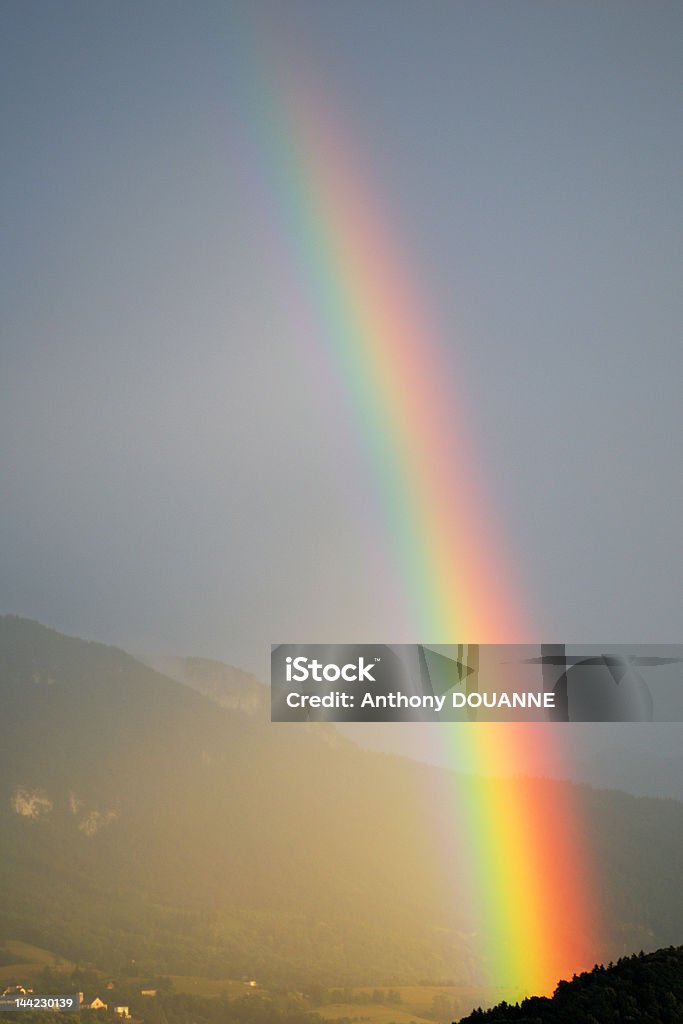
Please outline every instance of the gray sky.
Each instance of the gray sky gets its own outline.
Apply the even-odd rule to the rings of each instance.
[[[175,3],[6,3],[0,9],[2,232],[0,391],[2,510],[0,610],[28,615],[65,631],[147,651],[206,654],[263,672],[270,642],[416,641],[399,594],[387,592],[380,551],[381,530],[354,431],[335,388],[313,364],[270,250],[272,227],[251,180],[260,173],[245,148],[266,39],[282,40],[284,51],[309,63],[351,128],[356,156],[377,184],[425,302],[450,338],[468,402],[473,446],[492,495],[524,603],[543,638],[566,641],[673,642],[683,636],[682,451],[681,125],[683,8],[680,3],[401,2]]]

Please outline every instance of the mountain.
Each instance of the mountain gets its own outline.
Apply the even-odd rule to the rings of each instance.
[[[252,674],[215,660],[195,657],[189,658],[160,656],[155,658],[145,657],[142,660],[161,673],[197,691],[224,708],[241,711],[247,714],[270,714],[269,692],[266,687]]]
[[[555,765],[544,762],[538,769],[545,775],[605,789],[617,789],[638,796],[675,799],[681,799],[683,772],[683,722],[672,721],[641,723],[607,722],[571,723],[571,760],[562,757]],[[339,723],[336,729],[361,746],[393,754],[410,756],[416,749],[420,749],[420,757],[436,765],[467,771],[471,769],[466,752],[441,744],[429,747],[428,726],[417,724],[409,737],[403,732],[396,732],[391,723]],[[565,728],[564,723],[548,724],[544,727],[551,737],[554,729],[559,737]]]
[[[459,1023],[472,1022],[498,1024],[600,1024],[680,1024],[683,1020],[683,947],[678,946],[620,959],[616,965],[600,966],[575,978],[570,982],[561,982],[551,999],[540,997],[525,999],[520,1005],[512,1006],[504,1003],[488,1011],[476,1010]]]
[[[264,709],[250,700],[260,683],[201,659],[168,666],[183,684],[118,649],[67,637],[25,619],[0,617],[0,696],[4,713],[0,760],[0,939],[20,939],[106,970],[258,978],[272,984],[407,984],[426,979],[477,985],[481,970],[468,937],[477,926],[459,907],[459,895],[446,880],[445,865],[458,867],[457,831],[435,820],[433,793],[458,783],[441,770],[403,758],[359,749],[327,725],[271,724]],[[677,866],[683,835],[683,805],[543,780],[529,782],[549,799],[577,801],[592,838],[607,914],[607,938],[594,959],[675,942],[683,929],[683,902]],[[238,701],[227,692],[236,679]]]
[[[464,942],[448,927],[436,876],[422,870],[432,853],[425,830],[415,827],[414,814],[435,773],[406,761],[360,752],[331,729],[272,724],[266,719],[223,707],[115,649],[70,638],[23,619],[0,619],[0,683],[3,708],[3,742],[0,746],[0,889],[3,894],[2,937],[19,938],[56,951],[71,959],[119,968],[131,960],[147,971],[294,980],[310,976],[337,981],[446,975]]]

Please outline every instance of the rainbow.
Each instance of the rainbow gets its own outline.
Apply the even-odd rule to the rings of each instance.
[[[522,613],[487,504],[474,484],[479,475],[452,392],[451,356],[416,293],[415,282],[353,152],[348,133],[320,86],[299,71],[301,61],[279,60],[269,57],[268,66],[279,69],[278,80],[252,90],[258,146],[256,161],[279,219],[290,269],[304,288],[313,321],[344,392],[382,502],[382,530],[388,532],[414,630],[410,642],[523,642],[535,639]],[[466,749],[476,774],[455,779],[448,799],[461,836],[486,983],[507,994],[549,993],[560,979],[594,964],[598,940],[596,892],[579,813],[568,788],[558,807],[556,786],[532,776],[537,765],[559,755],[543,725],[497,726],[489,723],[459,727],[457,739]]]

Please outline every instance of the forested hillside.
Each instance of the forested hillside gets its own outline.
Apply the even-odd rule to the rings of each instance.
[[[504,1003],[488,1011],[476,1010],[460,1022],[500,1024],[579,1024],[679,1024],[683,1019],[683,946],[619,959],[616,965],[596,966],[592,972],[583,973],[569,982],[561,982],[552,998],[529,998],[514,1007]]]

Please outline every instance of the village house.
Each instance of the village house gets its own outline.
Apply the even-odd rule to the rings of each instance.
[[[78,992],[80,1006],[84,1009],[103,1010],[108,1010],[108,1004],[103,1001],[100,997],[96,996],[91,1000],[85,997],[83,992]]]

